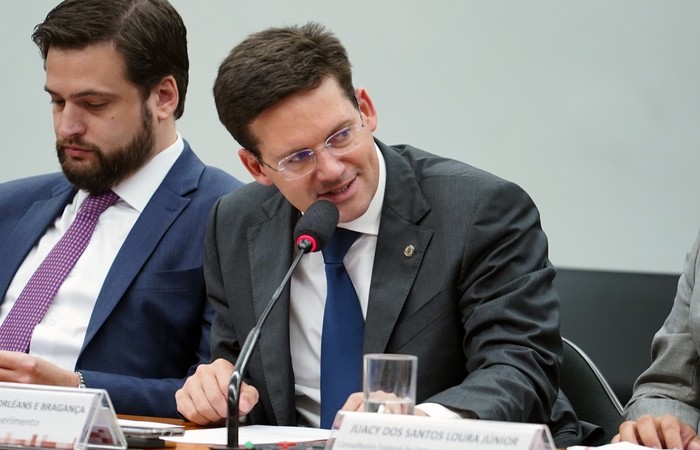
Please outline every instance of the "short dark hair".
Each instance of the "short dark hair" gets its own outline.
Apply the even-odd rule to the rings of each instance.
[[[44,22],[36,26],[31,38],[40,49],[44,62],[51,47],[63,49],[81,49],[91,45],[106,42],[112,42],[125,61],[128,79],[139,87],[145,100],[152,88],[170,74],[175,78],[179,94],[179,102],[175,111],[175,119],[183,115],[188,82],[189,60],[187,50],[187,31],[180,15],[167,0],[65,0],[48,13]]]
[[[302,26],[271,28],[252,34],[232,49],[220,66],[213,90],[219,119],[238,143],[260,158],[258,143],[248,127],[260,113],[293,94],[315,89],[328,77],[334,78],[349,99],[356,104],[350,63],[345,49],[337,37],[318,23],[310,22]]]

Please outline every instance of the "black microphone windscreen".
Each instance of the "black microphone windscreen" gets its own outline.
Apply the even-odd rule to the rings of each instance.
[[[317,251],[322,249],[331,238],[337,225],[339,218],[339,213],[336,205],[329,201],[325,200],[318,200],[310,205],[298,222],[294,231],[294,237],[296,245],[299,246],[305,240],[311,241],[311,248],[305,251]]]

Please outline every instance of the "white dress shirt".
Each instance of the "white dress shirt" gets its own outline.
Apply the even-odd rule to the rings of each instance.
[[[112,189],[121,198],[100,215],[89,244],[61,286],[46,314],[33,333],[29,353],[42,358],[64,369],[73,370],[82,347],[88,324],[98,295],[115,258],[130,231],[152,196],[184,148],[182,137],[178,134],[175,143],[155,156],[139,170]],[[22,290],[39,265],[63,235],[75,218],[79,209],[89,194],[85,191],[80,190],[27,256],[14,277],[0,307],[0,324],[4,321]]]
[[[326,296],[326,279],[322,252],[308,253],[300,262],[291,279],[290,320],[290,341],[292,361],[295,377],[296,404],[297,410],[309,425],[318,427],[320,423],[320,355],[323,318]],[[343,262],[358,295],[363,315],[366,316],[372,271],[386,180],[384,159],[377,147],[379,166],[379,177],[377,190],[367,210],[362,216],[351,222],[338,224],[337,226],[362,233],[347,252]]]
[[[302,258],[291,279],[290,294],[290,349],[295,380],[296,410],[302,416],[299,424],[320,427],[320,360],[321,340],[326,294],[326,278],[322,252],[309,253]],[[374,259],[386,185],[386,171],[385,162],[379,148],[375,146],[379,163],[379,177],[377,190],[367,210],[362,216],[351,222],[338,224],[337,226],[362,233],[348,251],[343,261],[345,267],[357,293],[364,318],[366,317]],[[420,410],[432,417],[449,418],[460,418],[459,414],[441,405],[434,403],[423,403],[418,405]]]

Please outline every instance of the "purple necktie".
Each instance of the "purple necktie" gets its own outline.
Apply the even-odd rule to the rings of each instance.
[[[72,224],[38,267],[20,294],[5,320],[0,327],[0,350],[5,350],[27,352],[34,328],[42,319],[54,298],[59,288],[89,243],[100,214],[116,201],[120,197],[111,190],[103,194],[88,197],[83,204]]]

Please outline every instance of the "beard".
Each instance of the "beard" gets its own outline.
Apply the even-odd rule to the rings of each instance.
[[[142,111],[142,118],[141,127],[134,136],[132,140],[124,146],[106,154],[100,147],[85,141],[78,137],[56,141],[56,149],[61,167],[64,174],[73,185],[94,195],[106,192],[142,167],[151,158],[155,141],[155,132],[152,123],[152,114],[145,102]],[[96,161],[75,160],[66,156],[64,146],[73,145],[89,150],[96,157]]]

